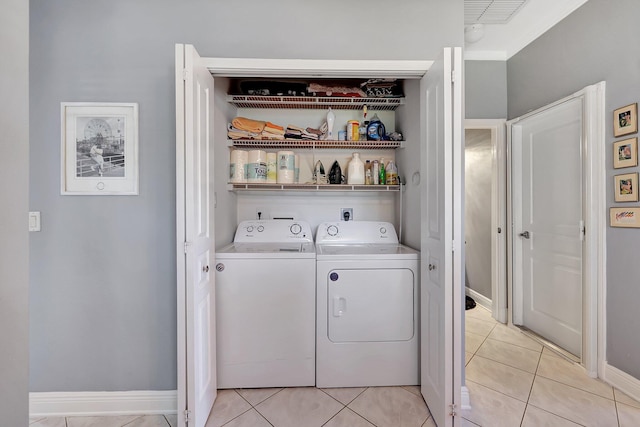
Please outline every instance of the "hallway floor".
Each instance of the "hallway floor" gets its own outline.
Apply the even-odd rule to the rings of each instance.
[[[568,427],[573,426],[640,427],[640,403],[600,381],[587,377],[582,369],[519,332],[494,321],[487,310],[477,307],[466,312],[466,384],[469,389],[472,409],[461,411],[463,427],[509,427]],[[292,388],[221,390],[206,427],[431,427],[435,426],[417,386],[330,389]],[[150,415],[143,416],[32,418],[30,427],[175,427],[177,415]]]
[[[468,421],[464,426],[511,427],[515,426],[530,427],[562,427],[579,426],[626,427],[640,426],[640,404],[621,392],[599,380],[588,377],[582,368],[560,356],[522,333],[496,322],[486,309],[478,306],[466,312],[465,348],[466,352],[466,384],[470,392],[471,410],[462,412],[462,416]]]

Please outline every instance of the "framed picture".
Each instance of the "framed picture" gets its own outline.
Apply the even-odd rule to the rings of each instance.
[[[62,102],[61,107],[61,195],[138,195],[138,103],[72,103]]]
[[[617,109],[614,112],[613,122],[614,126],[614,137],[635,133],[638,129],[637,124],[638,124],[637,113],[637,102]]]
[[[638,202],[638,173],[630,173],[614,176],[614,200],[617,202]]]
[[[638,165],[638,159],[637,138],[624,139],[626,140],[615,141],[613,144],[613,167],[617,168],[634,167]]]
[[[619,227],[636,228],[640,228],[640,207],[630,207],[628,208],[610,208],[610,223],[611,227]]]

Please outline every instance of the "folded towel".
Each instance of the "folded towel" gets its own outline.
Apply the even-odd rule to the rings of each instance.
[[[271,133],[263,131],[260,135],[260,139],[267,140],[282,140],[284,139],[284,135],[276,134]]]
[[[296,131],[301,132],[305,131],[305,129],[301,127],[290,124],[288,125],[287,126],[287,131]]]
[[[272,128],[270,129],[275,129],[284,131],[284,127],[278,125],[267,121],[265,125],[267,127]]]
[[[238,129],[234,127],[229,123],[227,127],[228,131],[228,138],[236,140],[239,139],[255,139],[260,137],[260,134]]]
[[[285,133],[285,129],[281,126],[274,124],[270,122],[266,122],[263,131],[267,131],[274,134],[284,135]]]
[[[243,117],[237,117],[232,120],[232,125],[237,129],[250,132],[256,133],[260,133],[264,128],[267,122],[250,119]]]

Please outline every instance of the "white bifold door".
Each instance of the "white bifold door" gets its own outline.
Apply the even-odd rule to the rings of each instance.
[[[213,77],[200,62],[200,58],[191,45],[176,45],[176,63],[177,165],[177,276],[178,371],[178,426],[201,427],[205,425],[217,393],[216,380],[215,295],[215,274],[211,267],[215,264],[213,246],[213,217],[214,209],[210,209],[210,183],[209,179],[212,143]]]
[[[438,426],[443,427],[459,425],[461,418],[454,416],[460,406],[462,378],[461,342],[463,271],[464,266],[462,250],[462,222],[463,172],[461,56],[460,49],[448,49],[431,67],[421,82],[421,113],[426,122],[422,124],[421,171],[421,292],[421,391]]]
[[[574,98],[545,109],[512,124],[512,186],[511,193],[513,209],[513,323],[527,328],[577,356],[581,356],[582,345],[583,293],[583,246],[584,234],[582,188],[583,98]]]

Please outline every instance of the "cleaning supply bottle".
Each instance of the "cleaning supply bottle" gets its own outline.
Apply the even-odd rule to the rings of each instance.
[[[370,160],[366,160],[365,167],[365,185],[371,185],[372,183],[372,165]]]
[[[335,114],[330,107],[326,117],[327,127],[327,140],[331,140],[335,139],[333,131],[335,122]]]
[[[372,184],[374,185],[378,185],[379,183],[380,170],[379,169],[379,164],[378,160],[373,160],[372,165],[372,174],[371,172],[372,178]]]
[[[370,123],[367,127],[367,140],[383,140],[386,135],[385,130],[384,124],[381,122],[376,113],[371,119]]]
[[[393,161],[394,160],[390,160],[387,165],[385,171],[386,169],[386,184],[389,185],[397,185],[398,183],[398,174],[397,167]]]
[[[359,153],[354,152],[348,166],[347,177],[347,183],[350,184],[361,185],[365,183],[365,179],[364,164],[360,158]]]
[[[379,163],[379,178],[378,183],[381,185],[385,185],[386,183],[386,174],[385,169],[384,160],[382,157]]]

